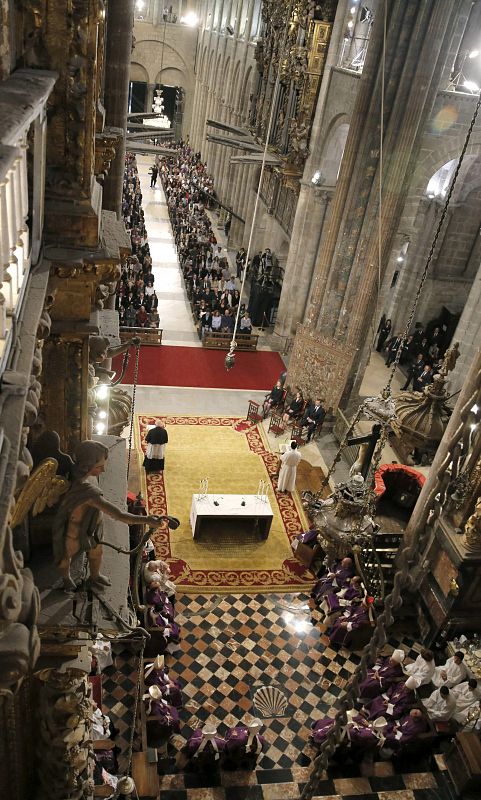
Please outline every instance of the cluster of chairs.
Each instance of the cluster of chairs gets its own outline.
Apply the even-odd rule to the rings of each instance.
[[[268,405],[267,402],[271,393],[266,394],[263,403],[249,400],[247,415],[246,419],[251,421],[256,424],[270,416],[269,422],[268,433],[272,433],[275,437],[282,435],[290,428],[290,437],[291,441],[296,441],[298,447],[307,443],[307,427],[300,424],[307,408],[311,401],[308,399],[304,400],[301,408],[297,414],[292,415],[287,423],[283,418],[284,412],[293,398],[295,397],[295,392],[290,392],[289,387],[284,389],[281,399],[277,404]],[[311,440],[316,438],[320,435],[325,419],[316,426],[311,437]],[[332,410],[333,409],[329,409],[326,414],[326,418]]]

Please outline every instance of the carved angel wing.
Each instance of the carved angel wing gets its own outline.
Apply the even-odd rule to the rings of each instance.
[[[50,457],[43,460],[30,476],[17,499],[10,524],[12,528],[20,524],[31,510],[34,516],[55,505],[63,494],[67,491],[70,485],[68,480],[56,474],[58,463],[56,459]]]

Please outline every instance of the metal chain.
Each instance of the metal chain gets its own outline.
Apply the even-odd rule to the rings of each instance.
[[[133,432],[135,408],[136,393],[138,378],[140,347],[140,343],[134,347],[136,347],[133,381],[132,402],[129,437],[128,452],[127,475],[127,482],[129,480],[131,456]]]
[[[322,499],[322,489],[329,485],[329,481],[336,468],[337,463],[341,460],[341,456],[343,451],[347,445],[347,441],[352,434],[356,425],[360,418],[362,413],[362,406],[360,406],[351,421],[340,443],[336,454],[321,485],[321,491],[316,493],[315,497],[318,499]]]
[[[134,710],[129,742],[127,767],[126,774],[129,775],[131,771],[132,758],[137,718],[139,703],[141,700],[141,683],[143,667],[143,660],[146,643],[146,639],[143,635],[141,649],[139,654],[137,682],[136,689]]]

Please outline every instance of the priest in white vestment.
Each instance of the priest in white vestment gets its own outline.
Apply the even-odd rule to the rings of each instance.
[[[436,667],[434,673],[432,680],[433,684],[438,687],[445,686],[450,688],[460,683],[466,678],[467,674],[466,668],[463,662],[464,658],[464,652],[458,651],[446,661],[445,665]]]
[[[407,665],[403,665],[404,671],[407,675],[415,677],[419,681],[418,686],[425,685],[430,683],[435,670],[434,654],[429,650],[423,650],[418,656],[415,661]]]
[[[278,492],[291,492],[295,490],[297,467],[302,457],[297,448],[297,443],[292,441],[289,449],[281,457],[281,465],[278,482]]]
[[[481,699],[481,689],[476,679],[472,678],[459,684],[451,689],[451,695],[455,698],[456,706],[454,719],[461,724],[465,723],[469,712],[478,707]]]
[[[438,689],[435,689],[429,698],[425,699],[423,703],[428,715],[433,722],[447,722],[452,718],[455,712],[456,702],[447,686],[442,686]]]

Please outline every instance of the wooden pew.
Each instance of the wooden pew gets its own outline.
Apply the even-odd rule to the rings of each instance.
[[[232,338],[232,334],[220,332],[212,332],[212,331],[205,334],[202,343],[203,347],[214,349],[230,350]],[[236,334],[237,351],[254,351],[257,349],[258,335],[252,334]]]
[[[119,332],[121,342],[125,342],[134,336],[140,337],[142,344],[160,346],[162,342],[162,336],[163,330],[159,328],[129,327],[120,327]]]

